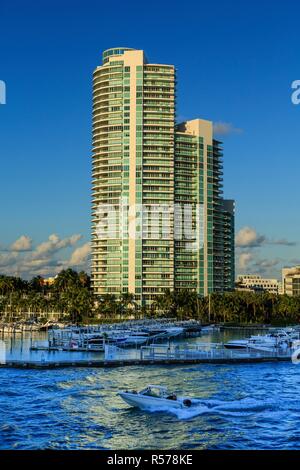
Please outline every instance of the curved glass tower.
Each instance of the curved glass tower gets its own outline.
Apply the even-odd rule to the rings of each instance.
[[[196,119],[175,127],[175,69],[173,65],[149,64],[143,51],[122,47],[117,47],[104,51],[102,64],[94,70],[93,83],[93,177],[92,200],[92,280],[94,292],[99,295],[112,294],[118,296],[127,293],[134,294],[137,302],[141,304],[149,304],[166,290],[193,289],[203,296],[214,290],[222,290],[224,285],[222,266],[223,253],[222,236],[222,152],[219,143],[213,139],[212,122]],[[188,221],[181,219],[185,213],[190,214]],[[191,233],[186,228],[190,223]],[[177,220],[179,212],[181,220]]]
[[[174,188],[174,132],[175,110],[175,66],[148,64],[143,51],[120,47],[107,50],[103,54],[103,64],[95,69],[93,84],[93,188],[92,211],[93,219],[92,242],[92,274],[94,291],[98,294],[111,294],[134,293],[137,301],[150,302],[167,288],[173,289],[174,277],[173,260],[174,254],[173,226],[167,235],[161,240],[152,224],[152,232],[142,238],[142,230],[147,230],[147,220],[139,214],[142,204],[145,211],[154,207],[172,204]],[[122,220],[122,228],[113,236],[99,236],[96,229],[104,209],[99,213],[99,206],[113,205]],[[140,215],[141,226],[132,221]],[[120,218],[116,225],[121,226]]]

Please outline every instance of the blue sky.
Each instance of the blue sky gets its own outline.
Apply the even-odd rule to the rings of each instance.
[[[300,260],[299,245],[300,222],[298,218],[299,197],[297,190],[300,170],[298,143],[300,124],[300,107],[291,103],[291,82],[300,78],[299,45],[299,22],[300,4],[295,0],[275,2],[266,0],[247,2],[234,0],[207,2],[196,0],[185,3],[167,0],[148,3],[133,1],[114,2],[86,1],[26,1],[2,0],[0,8],[0,31],[1,51],[0,78],[7,84],[7,105],[0,105],[0,153],[1,157],[0,190],[1,194],[0,271],[27,274],[54,272],[58,265],[63,266],[75,256],[79,266],[85,266],[90,227],[91,81],[92,70],[101,62],[101,53],[106,47],[123,46],[144,49],[150,61],[175,64],[178,70],[178,116],[179,120],[199,117],[229,124],[240,131],[233,131],[219,137],[224,143],[225,196],[236,199],[236,230],[240,231],[238,254],[241,270],[279,276],[280,267]],[[18,251],[10,245],[22,236]]]

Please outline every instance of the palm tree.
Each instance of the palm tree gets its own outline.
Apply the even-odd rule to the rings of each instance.
[[[135,295],[131,293],[127,292],[121,295],[120,301],[120,305],[122,313],[125,313],[125,315],[128,315],[128,313],[135,314],[136,309],[137,305],[135,301]]]
[[[73,288],[75,287],[67,289],[62,295],[62,299],[65,301],[66,307],[66,311],[73,323],[78,323],[82,321],[83,317],[87,318],[91,316],[92,304],[92,298],[90,292],[85,288]]]
[[[170,316],[174,316],[175,300],[175,298],[174,293],[167,289],[164,293],[164,294],[157,296],[156,300],[152,303],[152,308],[155,313],[155,316],[163,316],[165,315]]]
[[[54,289],[56,289],[61,292],[64,292],[69,288],[80,286],[80,282],[79,278],[78,273],[70,268],[69,269],[63,270],[56,276],[54,283]]]
[[[34,276],[29,282],[28,286],[30,290],[33,290],[37,292],[43,292],[44,288],[44,280],[42,276]]]
[[[83,287],[90,288],[90,277],[86,272],[82,271],[78,273],[78,277],[79,281],[82,286]]]

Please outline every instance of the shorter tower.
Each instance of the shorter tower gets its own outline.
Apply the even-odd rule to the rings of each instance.
[[[223,155],[222,144],[213,138],[213,123],[202,119],[194,119],[175,126],[176,104],[176,75],[174,65],[149,63],[143,51],[122,47],[104,50],[102,64],[94,70],[93,81],[92,221],[92,284],[95,295],[113,295],[118,298],[127,293],[133,294],[137,303],[141,305],[149,305],[168,290],[192,290],[203,296],[215,291],[221,292],[234,287],[234,209],[223,201]]]
[[[235,200],[223,200],[223,229],[224,251],[224,291],[234,290],[235,282]]]
[[[175,133],[174,197],[176,203],[185,214],[191,213],[192,230],[189,234],[185,227],[187,217],[183,218],[183,227],[175,227],[175,257],[174,261],[175,269],[175,290],[189,289],[195,290],[201,295],[205,296],[216,290],[222,291],[224,283],[224,267],[223,210],[222,187],[222,151],[220,142],[213,139],[213,123],[206,120],[197,119],[178,124]],[[182,237],[176,237],[177,233],[182,233]]]

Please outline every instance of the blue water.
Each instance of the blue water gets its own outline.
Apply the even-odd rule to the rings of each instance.
[[[108,369],[79,369],[33,370],[0,369],[0,449],[300,449],[300,401],[298,395],[300,387],[300,366],[290,363],[234,365],[157,366]],[[173,412],[166,410],[154,410],[142,411],[131,408],[118,397],[117,392],[121,389],[141,388],[150,383],[165,385],[183,395],[191,396],[196,400],[192,408]]]

